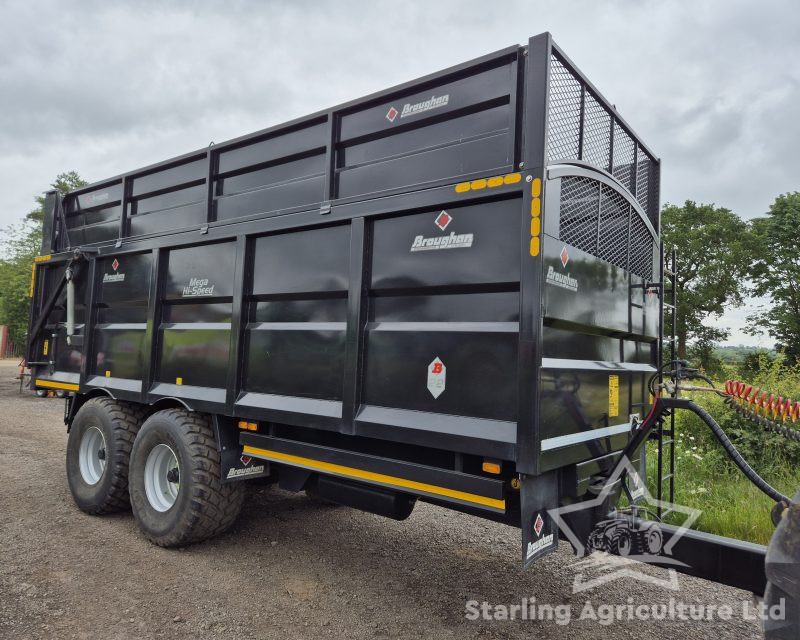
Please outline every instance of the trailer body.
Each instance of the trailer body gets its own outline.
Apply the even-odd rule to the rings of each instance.
[[[402,518],[415,497],[522,526],[526,564],[555,548],[559,537],[546,509],[589,497],[592,478],[611,465],[630,437],[631,416],[644,416],[650,403],[645,380],[657,371],[660,355],[662,262],[659,257],[659,160],[559,48],[544,34],[518,45],[337,107],[93,184],[66,195],[51,192],[46,198],[43,246],[34,271],[29,354],[33,385],[72,391],[67,420],[90,398],[102,394],[154,410],[177,405],[213,416],[226,481],[277,473],[283,485],[300,489],[315,481],[321,494],[348,496],[349,502]],[[67,327],[69,293],[74,296],[74,332]]]

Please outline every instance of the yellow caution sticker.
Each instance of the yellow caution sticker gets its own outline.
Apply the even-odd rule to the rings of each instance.
[[[610,417],[615,417],[619,416],[619,375],[609,375],[608,394],[608,400],[609,404],[608,415]]]

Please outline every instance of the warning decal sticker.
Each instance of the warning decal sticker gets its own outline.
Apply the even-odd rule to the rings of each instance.
[[[619,415],[619,375],[610,375],[608,389],[609,404],[608,417],[615,417]]]

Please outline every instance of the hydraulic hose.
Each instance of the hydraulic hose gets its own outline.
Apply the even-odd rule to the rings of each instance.
[[[683,400],[682,405],[700,417],[713,433],[731,459],[750,481],[761,491],[776,502],[781,502],[788,505],[792,503],[791,499],[781,493],[769,484],[746,462],[720,426],[706,410],[689,400]]]

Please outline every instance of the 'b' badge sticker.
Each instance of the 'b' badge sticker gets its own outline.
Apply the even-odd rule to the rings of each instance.
[[[446,368],[443,362],[437,357],[428,365],[427,378],[427,387],[434,398],[437,398],[444,392],[446,383]]]

